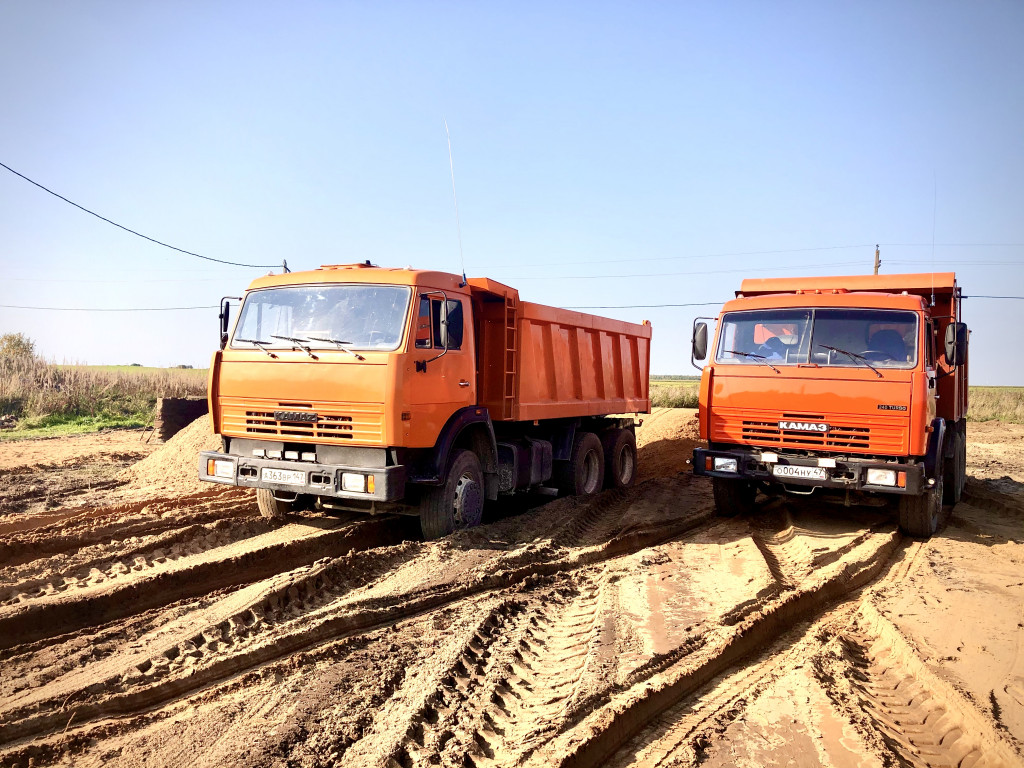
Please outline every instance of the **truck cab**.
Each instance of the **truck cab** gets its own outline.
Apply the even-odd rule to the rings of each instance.
[[[942,503],[958,501],[964,485],[967,393],[967,328],[959,321],[960,295],[953,273],[939,274],[745,280],[736,298],[723,306],[712,346],[707,345],[707,324],[695,323],[693,358],[708,359],[702,371],[699,407],[700,435],[709,445],[695,452],[694,474],[712,477],[717,508],[725,515],[752,508],[757,492],[842,495],[847,502],[867,495],[897,497],[901,524],[910,534],[928,536],[936,530]]]

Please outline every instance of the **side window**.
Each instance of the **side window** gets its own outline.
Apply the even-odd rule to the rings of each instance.
[[[431,331],[431,303],[429,297],[421,296],[419,304],[419,308],[415,326],[415,347],[421,349],[429,349],[432,345],[431,340],[432,336]]]
[[[463,337],[463,319],[462,302],[455,300],[448,300],[447,303],[448,320],[447,324],[448,334],[448,348],[451,350],[457,350],[461,349]],[[434,301],[439,315],[441,301]],[[443,346],[438,338],[436,346]],[[441,325],[437,322],[436,327]]]
[[[441,336],[441,311],[442,299],[432,299],[427,296],[421,296],[415,328],[415,347],[422,349],[444,349]],[[447,306],[448,316],[447,320],[448,340],[448,350],[460,350],[462,345],[464,330],[464,323],[462,302],[458,300],[447,300]]]

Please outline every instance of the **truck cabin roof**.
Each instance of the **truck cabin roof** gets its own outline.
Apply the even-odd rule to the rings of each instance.
[[[815,295],[854,293],[868,293],[898,295],[905,293],[922,297],[941,296],[947,298],[956,292],[955,272],[940,273],[922,273],[883,275],[867,275],[785,278],[756,278],[743,280],[740,289],[736,294],[737,298],[772,294]]]
[[[268,275],[255,279],[249,286],[248,290],[283,286],[331,283],[376,283],[397,285],[422,286],[443,290],[463,290],[463,278],[455,274],[436,271],[405,268],[378,267],[367,263],[355,263],[339,265],[324,265],[317,269]],[[502,301],[506,296],[518,300],[518,293],[515,289],[488,278],[469,278],[466,282],[468,289],[475,295],[479,295],[486,300]]]

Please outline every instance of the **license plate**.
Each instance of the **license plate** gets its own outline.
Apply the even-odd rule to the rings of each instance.
[[[784,478],[789,477],[795,478],[825,480],[827,479],[827,473],[825,469],[820,467],[813,467],[789,465],[781,465],[777,464],[773,465],[772,472],[775,477],[780,477]]]
[[[269,468],[263,468],[261,471],[261,477],[262,481],[282,484],[295,485],[306,485],[306,475],[304,471],[284,470]]]

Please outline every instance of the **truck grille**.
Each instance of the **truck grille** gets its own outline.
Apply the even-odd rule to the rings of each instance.
[[[747,409],[721,409],[712,419],[710,440],[716,442],[782,447],[810,450],[836,451],[885,455],[905,455],[909,449],[908,440],[907,417],[842,414],[799,414],[764,411],[753,412]],[[829,431],[824,433],[798,430],[782,430],[778,423],[785,420],[829,423]]]
[[[356,443],[364,445],[378,445],[383,443],[383,406],[379,404],[325,403],[280,403],[276,401],[257,401],[232,398],[221,398],[221,430],[225,436],[279,438],[290,440],[330,443]],[[303,418],[303,414],[316,414],[316,420]],[[295,420],[287,420],[288,415],[294,415]],[[281,413],[283,408],[289,413]]]
[[[871,427],[833,426],[828,433],[816,433],[794,430],[780,430],[777,422],[744,420],[742,430],[744,441],[771,443],[784,443],[813,447],[842,448],[870,448]]]

